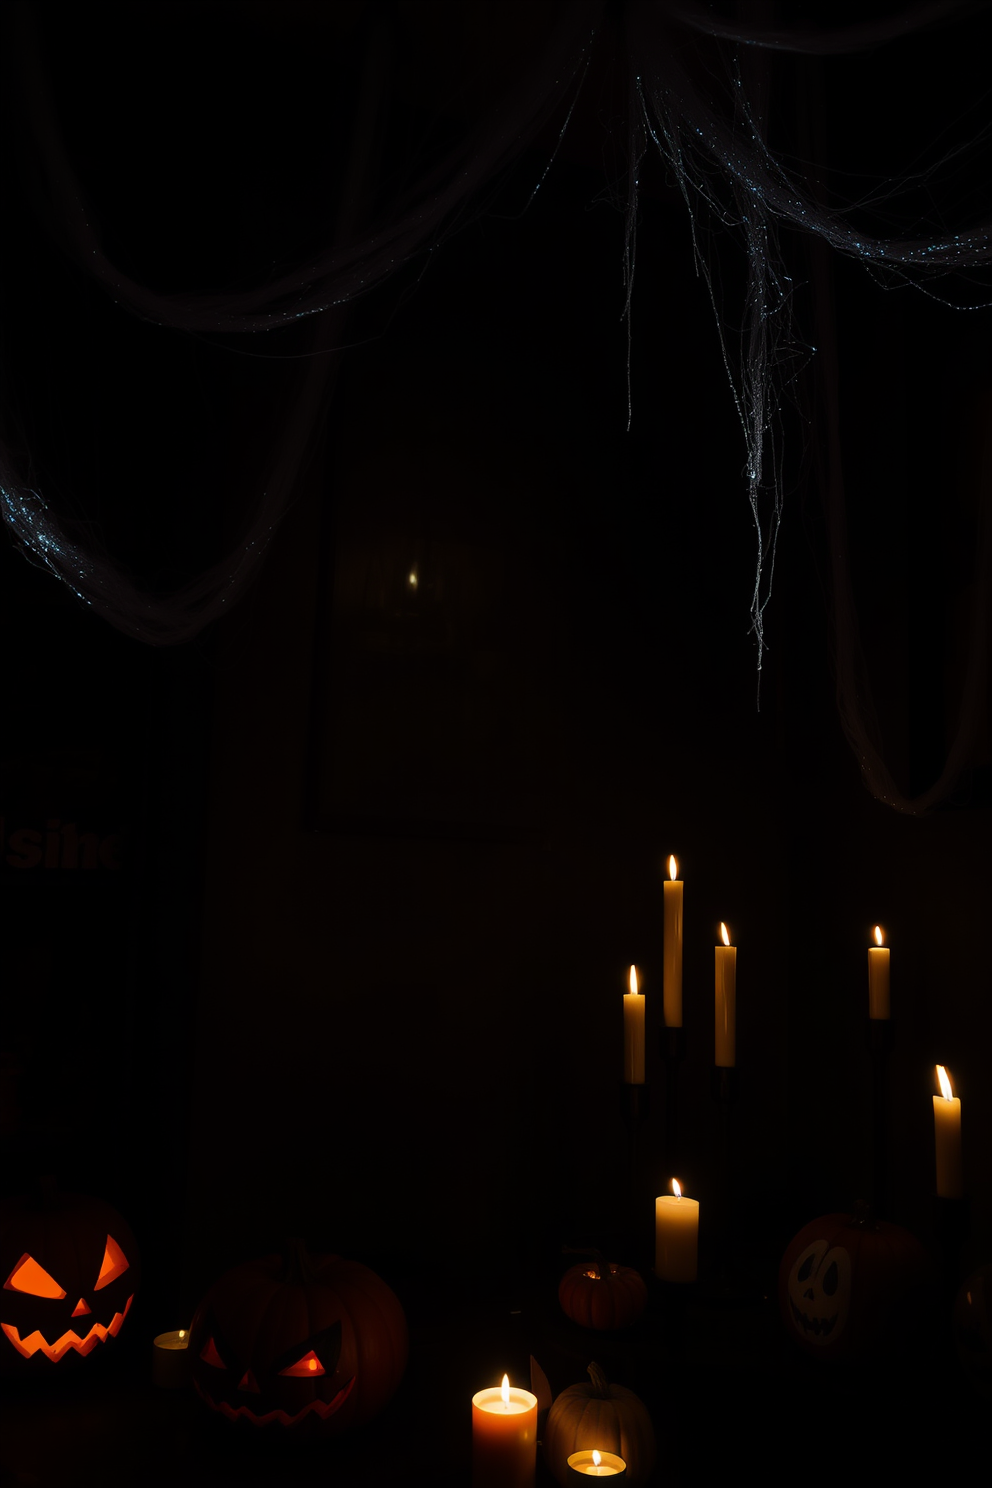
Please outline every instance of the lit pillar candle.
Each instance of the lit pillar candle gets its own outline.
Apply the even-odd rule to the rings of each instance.
[[[501,1387],[492,1387],[476,1393],[472,1399],[473,1457],[472,1488],[533,1488],[536,1470],[537,1426],[537,1396],[528,1391],[511,1386],[505,1374]]]
[[[664,907],[663,987],[664,1020],[667,1027],[681,1027],[683,1022],[682,1011],[683,891],[683,882],[677,878],[678,866],[674,856],[669,857],[669,880],[663,883]]]
[[[874,929],[875,946],[869,948],[868,954],[869,1014],[871,1020],[890,1020],[890,949],[883,945],[883,934],[880,926],[876,925]]]
[[[643,1084],[645,1080],[645,997],[639,993],[636,967],[631,965],[629,973],[629,992],[624,995],[624,1082],[632,1084]]]
[[[943,1066],[937,1065],[935,1069],[942,1094],[933,1096],[936,1161],[936,1186],[938,1196],[945,1198],[961,1198],[963,1193],[962,1151],[961,1146],[961,1101],[953,1096],[950,1081]]]
[[[656,1197],[656,1245],[655,1272],[659,1278],[672,1282],[693,1282],[697,1275],[699,1205],[698,1201],[683,1197],[680,1184],[672,1179],[673,1194]]]
[[[720,930],[723,943],[715,946],[715,1064],[719,1067],[734,1068],[736,1060],[736,947],[731,945],[727,926],[721,921]]]
[[[626,1478],[626,1461],[620,1456],[612,1452],[586,1449],[569,1455],[567,1461],[569,1481],[576,1483],[576,1488],[587,1477],[606,1478]]]
[[[189,1330],[177,1330],[164,1333],[155,1337],[153,1343],[152,1378],[155,1385],[162,1388],[181,1388],[187,1386],[190,1381],[188,1352]]]

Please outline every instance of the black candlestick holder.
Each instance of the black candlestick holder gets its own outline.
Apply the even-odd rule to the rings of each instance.
[[[662,1033],[661,1050],[666,1073],[666,1106],[664,1151],[671,1173],[678,1174],[680,1158],[678,1126],[678,1081],[679,1069],[685,1054],[684,1029],[680,1027],[665,1027]]]
[[[872,1209],[875,1216],[882,1219],[889,1219],[888,1131],[888,1062],[894,1043],[893,1027],[890,1019],[869,1019],[867,1041],[872,1073]]]
[[[631,1247],[632,1255],[640,1259],[644,1246],[644,1234],[647,1225],[642,1212],[640,1140],[649,1113],[649,1088],[645,1083],[637,1084],[622,1082],[621,1087],[621,1111],[627,1135],[627,1166],[626,1181],[627,1207],[625,1239]]]
[[[942,1298],[948,1311],[953,1303],[962,1277],[961,1257],[970,1226],[970,1202],[967,1197],[947,1198],[935,1196],[934,1229],[940,1268],[940,1283]]]
[[[743,1300],[751,1294],[737,1274],[731,1258],[740,1253],[733,1228],[735,1210],[736,1176],[734,1132],[734,1110],[739,1099],[740,1087],[738,1069],[734,1066],[715,1066],[711,1078],[711,1094],[719,1112],[720,1137],[719,1206],[717,1221],[716,1265],[707,1290],[722,1301]]]

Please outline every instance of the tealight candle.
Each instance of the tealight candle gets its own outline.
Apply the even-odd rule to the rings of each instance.
[[[664,1018],[667,1027],[682,1027],[683,882],[677,878],[678,864],[673,854],[669,859],[669,880],[663,883],[664,929],[663,956],[663,996]]]
[[[953,1096],[950,1081],[943,1066],[937,1064],[936,1068],[941,1094],[933,1096],[936,1160],[936,1184],[938,1197],[956,1199],[963,1197],[963,1181],[961,1139],[961,1101]]]
[[[182,1388],[187,1386],[190,1380],[188,1352],[189,1332],[184,1329],[162,1333],[153,1339],[152,1379],[155,1385],[162,1388]]]
[[[624,995],[624,1082],[631,1084],[645,1084],[645,998],[639,993],[636,967],[631,965],[629,973],[629,992]]]
[[[537,1426],[537,1397],[529,1391],[510,1386],[508,1376],[504,1375],[501,1387],[486,1388],[472,1397],[473,1465],[472,1480],[473,1488],[533,1488],[536,1470]]]
[[[567,1459],[569,1481],[574,1478],[576,1485],[582,1477],[601,1477],[626,1478],[626,1462],[620,1455],[610,1452],[593,1449],[574,1452]]]
[[[868,955],[869,1001],[869,1015],[871,1020],[890,1020],[890,949],[883,944],[883,934],[880,926],[876,925],[874,929],[875,946],[869,948]]]
[[[657,1276],[666,1281],[684,1283],[695,1281],[697,1273],[699,1202],[682,1196],[681,1186],[674,1178],[672,1182],[673,1194],[656,1197],[656,1248],[655,1271]]]

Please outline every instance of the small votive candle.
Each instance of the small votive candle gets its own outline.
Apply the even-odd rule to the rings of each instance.
[[[476,1393],[472,1399],[473,1460],[472,1488],[533,1488],[536,1468],[538,1402],[536,1396],[529,1391],[510,1386],[505,1374],[501,1386],[488,1388]]]
[[[590,1477],[611,1478],[626,1478],[626,1462],[620,1455],[610,1452],[593,1449],[575,1452],[567,1458],[568,1478],[578,1484],[581,1479]]]
[[[153,1343],[152,1373],[153,1383],[160,1388],[185,1388],[190,1381],[188,1347],[189,1330],[183,1329],[163,1333],[155,1337]]]

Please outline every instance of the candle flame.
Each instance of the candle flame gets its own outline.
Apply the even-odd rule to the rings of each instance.
[[[874,928],[874,938],[877,947],[882,947],[884,942],[884,937],[880,926],[876,924]]]
[[[594,1466],[599,1467],[602,1461],[600,1453],[595,1449],[592,1450],[592,1461]]]
[[[501,1391],[502,1401],[505,1407],[509,1404],[509,1394],[510,1396],[508,1375],[504,1374],[501,1386]]]
[[[629,972],[629,985],[630,993],[637,996],[639,992],[636,967],[631,964]]]
[[[409,573],[408,578],[408,582],[411,588],[416,589],[418,586],[418,576],[416,568],[415,566]]]
[[[677,1179],[673,1178],[672,1181],[672,1187],[675,1197],[679,1199],[682,1197],[682,1191],[680,1183]]]
[[[671,880],[674,881],[677,879],[678,868],[677,861],[674,855],[670,855],[669,862],[669,875]]]
[[[723,945],[729,947],[730,941],[729,933],[725,923],[721,921],[720,928],[720,934],[722,939]]]
[[[953,1097],[952,1087],[946,1071],[944,1067],[938,1064],[936,1067],[937,1076],[942,1096],[946,1100],[951,1100]]]
[[[182,1340],[185,1336],[185,1330],[179,1330],[179,1336]]]

